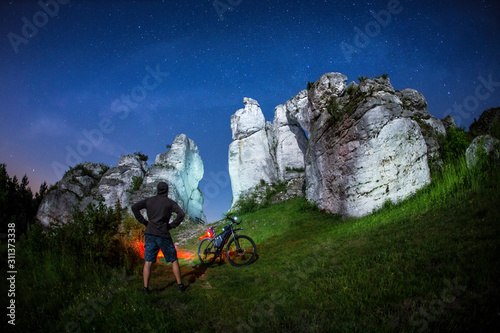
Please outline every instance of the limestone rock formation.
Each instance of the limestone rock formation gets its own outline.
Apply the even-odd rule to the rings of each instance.
[[[231,118],[231,125],[233,141],[229,147],[228,161],[233,195],[233,205],[237,203],[241,195],[245,194],[262,180],[267,183],[273,183],[277,181],[276,170],[271,154],[269,142],[265,124],[265,119],[258,103],[254,100],[249,98],[244,98],[244,104],[245,108],[238,110]]]
[[[466,162],[468,167],[471,168],[477,164],[478,160],[478,156],[482,149],[482,153],[492,157],[498,162],[500,158],[500,140],[497,139],[489,135],[482,135],[475,138],[466,151]]]
[[[494,135],[498,135],[498,133],[493,133],[495,130],[499,132],[500,128],[494,129],[494,126],[500,127],[500,108],[496,108],[491,108],[483,112],[478,119],[474,119],[474,122],[470,125],[469,129],[471,133],[478,136],[487,134]]]
[[[133,198],[135,202],[130,202],[130,205],[141,199],[153,195],[156,191],[156,186],[158,182],[163,181],[169,183],[169,197],[176,201],[191,219],[201,218],[202,220],[206,220],[203,212],[203,197],[201,192],[198,187],[199,182],[203,178],[204,170],[203,162],[199,154],[199,150],[194,141],[188,138],[184,133],[176,137],[169,151],[165,153],[157,155],[155,161],[155,165],[148,170],[146,174],[142,185],[137,194]]]
[[[451,115],[447,115],[446,117],[441,120],[447,132],[450,127],[457,127],[455,122],[452,116]]]
[[[317,203],[321,209],[348,216],[363,216],[379,208],[387,201],[397,202],[405,198],[430,182],[429,161],[439,164],[439,148],[438,137],[446,133],[445,125],[429,113],[426,98],[418,91],[411,89],[395,91],[388,78],[384,76],[373,79],[362,79],[359,85],[353,82],[346,86],[347,77],[339,73],[327,73],[284,104],[276,107],[274,122],[266,124],[258,103],[248,98],[244,99],[245,108],[237,111],[231,118],[233,138],[229,151],[229,167],[233,193],[233,207],[239,198],[253,191],[256,198],[262,197],[266,184],[277,180],[300,187],[305,175],[306,199]]]
[[[64,223],[70,220],[73,207],[83,209],[90,203],[95,203],[100,199],[109,207],[115,206],[117,202],[123,207],[129,209],[136,202],[155,194],[157,182],[164,181],[170,185],[169,196],[176,201],[186,213],[187,217],[191,219],[199,218],[206,220],[202,211],[203,201],[202,195],[198,188],[198,184],[203,176],[204,170],[198,148],[194,142],[182,133],[176,137],[169,151],[156,157],[155,165],[149,168],[146,162],[134,155],[126,155],[121,157],[116,167],[110,168],[102,164],[84,163],[71,170],[56,184],[56,188],[48,193],[41,204],[37,217],[45,225],[52,223]],[[139,189],[133,187],[140,183]]]
[[[133,187],[134,177],[142,179],[144,178],[147,168],[147,164],[145,161],[141,161],[138,156],[132,155],[123,155],[119,160],[117,166],[109,169],[103,176],[94,190],[94,198],[99,198],[101,195],[104,199],[104,203],[109,207],[114,206],[118,201],[121,206],[127,206],[131,188]]]
[[[237,111],[231,118],[231,125],[233,141],[230,145],[228,157],[229,163],[229,171],[233,194],[233,208],[242,197],[256,190],[265,193],[266,187],[281,181],[290,185],[288,196],[294,196],[302,194],[302,186],[304,179],[304,156],[307,145],[307,137],[298,122],[288,117],[284,105],[277,106],[273,123],[265,122],[264,116],[259,105],[254,99],[244,98],[244,108]]]
[[[304,166],[304,158],[308,142],[304,131],[298,122],[288,117],[286,111],[285,105],[278,105],[275,110],[275,116],[272,125],[272,140],[270,140],[271,147],[271,151],[274,157],[277,168],[277,178],[282,181],[287,181],[296,178],[301,177],[305,171]]]
[[[244,98],[244,108],[239,110],[233,115],[231,117],[231,127],[233,140],[237,140],[249,137],[253,134],[262,130],[265,128],[265,119],[259,104],[258,102],[250,98]]]
[[[428,104],[424,96],[419,92],[413,89],[403,89],[405,90],[395,92],[396,96],[401,100],[405,118],[409,117],[418,122],[427,146],[427,155],[428,161],[436,166],[441,166],[442,164],[439,153],[439,136],[443,136],[447,133],[445,127],[442,121],[433,117],[428,110]]]
[[[99,180],[108,168],[107,165],[94,163],[85,162],[65,173],[62,179],[51,188],[46,195],[40,205],[37,215],[37,219],[41,221],[44,225],[64,223],[71,219],[73,209],[78,207],[82,199],[89,195],[94,187],[98,184]]]
[[[413,90],[395,91],[387,78],[380,78],[362,80],[359,85],[351,84],[346,88],[347,77],[339,73],[329,73],[324,75],[307,90],[303,91],[286,103],[288,116],[294,119],[309,132],[309,144],[305,158],[306,172],[306,196],[309,201],[316,202],[321,209],[348,216],[363,216],[382,206],[385,201],[397,202],[403,199],[431,181],[427,159],[427,146],[420,127],[413,118],[430,119],[425,98],[419,93]]]

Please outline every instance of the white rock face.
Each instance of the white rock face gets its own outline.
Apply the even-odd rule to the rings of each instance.
[[[309,110],[310,106],[308,95],[308,90],[302,90],[294,97],[289,100],[285,103],[286,112],[290,115],[290,118],[295,120],[302,126],[305,131],[310,132],[310,114]]]
[[[264,129],[265,125],[265,119],[259,104],[254,99],[244,97],[244,108],[237,111],[231,118],[231,124],[232,136],[233,140],[236,140],[248,137],[253,134]]]
[[[297,178],[304,170],[304,157],[307,149],[308,141],[304,131],[296,121],[289,118],[286,113],[286,109],[285,105],[278,105],[275,110],[275,116],[273,122],[273,138],[271,145],[274,152],[278,175],[277,178],[282,181],[287,181],[293,178]]]
[[[229,147],[228,161],[229,165],[229,174],[231,179],[231,183],[233,196],[233,206],[237,203],[241,196],[246,193],[260,183],[261,179],[268,183],[274,183],[277,181],[276,170],[269,148],[269,141],[265,130],[263,129],[247,137],[238,139],[232,142]]]
[[[297,121],[288,117],[286,113],[286,107],[282,105],[276,107],[274,123],[265,123],[264,116],[258,103],[254,99],[244,98],[245,108],[237,111],[231,118],[231,127],[234,141],[230,144],[228,157],[229,163],[229,171],[233,195],[233,208],[242,196],[255,190],[256,186],[260,186],[262,183],[271,184],[286,180],[289,184],[297,184],[300,190],[293,193],[299,193],[302,187],[304,168],[304,156],[307,145],[307,138]],[[292,182],[288,181],[297,178],[302,178],[302,181]]]
[[[427,162],[427,146],[418,124],[410,118],[415,116],[429,118],[426,101],[421,94],[413,90],[405,90],[401,93],[396,93],[388,79],[379,78],[365,80],[358,86],[352,83],[350,91],[345,90],[346,77],[338,73],[330,73],[322,76],[307,92],[307,104],[303,91],[286,103],[288,114],[309,131],[309,144],[306,155],[306,198],[310,201],[316,202],[321,209],[347,216],[364,216],[381,207],[386,200],[398,202],[430,182],[430,174]]]
[[[427,148],[417,123],[409,118],[397,118],[384,125],[376,136],[370,139],[346,156],[345,164],[352,164],[353,172],[345,177],[336,178],[332,185],[333,189],[338,186],[342,188],[344,200],[339,212],[343,215],[356,216],[364,216],[381,207],[385,201],[398,202],[415,192],[424,185],[430,183],[430,176],[426,158]],[[364,115],[369,117],[368,113],[381,111],[377,107]]]
[[[104,164],[91,163],[85,162],[79,167],[68,171],[58,183],[56,183],[55,188],[49,191],[42,201],[37,213],[37,218],[43,225],[47,226],[51,224],[58,224],[65,223],[72,219],[72,210],[74,206],[79,204],[83,199],[90,195],[92,189],[98,182],[107,168]]]
[[[199,154],[199,150],[196,144],[184,134],[181,134],[176,137],[169,151],[163,154],[156,155],[155,166],[148,171],[145,177],[143,184],[156,190],[157,182],[164,181],[169,184],[169,196],[178,203],[188,216],[193,219],[196,218],[206,219],[203,213],[203,198],[201,192],[198,187],[199,182],[203,178],[204,170],[203,162]]]
[[[133,184],[133,177],[143,178],[147,169],[147,165],[145,161],[140,161],[138,157],[133,155],[124,155],[119,160],[117,166],[108,170],[101,179],[97,187],[97,194],[102,196],[104,199],[104,203],[109,207],[113,207],[118,201],[122,207],[128,206],[128,199],[131,193],[129,191]]]

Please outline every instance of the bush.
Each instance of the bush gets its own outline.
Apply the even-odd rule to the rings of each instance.
[[[73,221],[67,223],[54,229],[54,241],[58,244],[57,248],[62,249],[64,255],[77,256],[82,260],[89,263],[106,261],[110,263],[116,260],[119,255],[118,241],[116,237],[121,220],[121,209],[118,205],[115,209],[109,208],[101,201],[97,204],[90,204],[82,211],[75,209],[73,213]]]
[[[303,167],[288,167],[288,166],[284,169],[288,172],[296,172],[301,173],[305,172],[305,168]]]
[[[452,161],[457,159],[463,156],[466,150],[469,146],[471,141],[467,136],[463,129],[452,126],[448,130],[445,137],[444,136],[444,141],[440,143],[440,155],[444,161]]]
[[[353,95],[358,91],[359,87],[358,85],[350,85],[348,86],[346,91],[348,95]]]
[[[83,176],[88,176],[93,178],[94,176],[92,172],[92,171],[87,168],[82,164],[78,164],[73,167],[70,167],[68,171],[66,171],[64,176],[66,176],[70,173],[74,173],[78,171],[80,171],[80,175]]]
[[[340,106],[341,104],[338,102],[334,96],[333,96],[327,101],[326,108],[327,110],[330,115],[337,120],[340,118],[340,115],[338,114],[341,109]]]
[[[136,152],[133,154],[137,157],[138,157],[139,160],[142,161],[146,162],[148,160],[148,156],[144,154],[143,154],[140,152]]]
[[[139,176],[133,176],[132,179],[132,183],[130,188],[128,191],[129,193],[133,193],[138,190],[142,184],[144,178]]]
[[[254,212],[258,210],[266,208],[272,204],[272,200],[278,193],[282,193],[287,191],[287,183],[280,180],[276,183],[270,184],[266,184],[264,180],[261,178],[260,188],[256,185],[256,192],[250,193],[240,198],[236,205],[236,211],[239,215]],[[261,188],[265,186],[265,189]]]
[[[257,202],[257,197],[255,193],[253,193],[244,196],[239,199],[235,206],[236,206],[236,210],[239,215],[254,212],[260,209],[260,205]]]

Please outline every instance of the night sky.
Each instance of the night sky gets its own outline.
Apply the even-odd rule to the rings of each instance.
[[[54,184],[65,170],[81,161],[101,162],[114,167],[121,155],[140,152],[149,156],[148,165],[153,164],[156,155],[165,151],[176,135],[184,133],[198,144],[205,169],[205,177],[199,185],[205,197],[205,212],[211,222],[229,209],[232,195],[228,177],[228,147],[231,141],[230,116],[243,106],[243,97],[251,97],[259,102],[267,120],[272,121],[275,106],[284,103],[326,72],[340,72],[356,83],[359,76],[375,77],[387,72],[395,89],[414,88],[425,95],[432,115],[441,118],[450,113],[459,125],[466,127],[486,109],[500,106],[500,6],[498,1],[321,1],[220,0],[180,1],[103,1],[34,0],[30,1],[2,1],[0,8],[0,163],[6,163],[10,177],[28,175],[32,189],[37,192],[40,182]]]

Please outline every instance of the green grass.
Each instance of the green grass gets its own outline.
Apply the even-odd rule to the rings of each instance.
[[[139,269],[131,276],[100,268],[72,270],[78,263],[62,262],[60,267],[47,255],[41,264],[28,257],[18,272],[19,327],[33,330],[58,331],[80,328],[82,332],[94,331],[201,332],[358,332],[491,331],[500,324],[499,284],[500,280],[500,176],[497,168],[469,171],[462,160],[446,167],[440,175],[435,175],[433,183],[408,200],[396,205],[385,205],[384,209],[361,219],[345,218],[320,212],[301,197],[241,216],[243,232],[257,242],[258,258],[251,266],[237,268],[225,263],[208,266],[199,265],[198,260],[181,260],[183,279],[191,285],[187,292],[178,295],[171,269],[167,264],[154,264],[151,282],[152,293],[146,297],[141,294],[142,280]],[[198,241],[194,237],[184,249],[196,253]],[[217,231],[225,224],[220,221]]]

